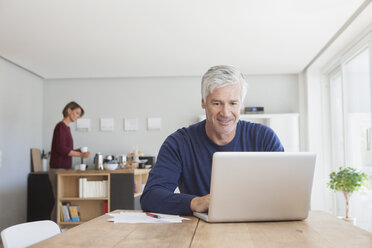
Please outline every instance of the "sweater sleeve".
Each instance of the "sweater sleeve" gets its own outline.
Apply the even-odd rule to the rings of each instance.
[[[67,156],[72,149],[68,146],[67,141],[67,136],[66,131],[68,130],[64,130],[61,126],[62,125],[58,125],[55,129],[54,134],[56,148],[56,152],[61,155],[63,156]]]
[[[192,214],[190,207],[190,202],[196,196],[179,193],[174,193],[174,191],[178,185],[178,181],[182,172],[182,162],[180,154],[180,148],[177,144],[175,137],[169,136],[163,144],[159,152],[156,164],[151,171],[143,193],[141,197],[141,206],[144,211],[149,211],[153,212],[171,214],[188,215]]]
[[[264,135],[264,140],[263,138],[264,144],[264,150],[268,152],[272,151],[283,152],[284,150],[284,148],[281,143],[280,140],[276,134],[271,128],[267,127],[266,128]]]

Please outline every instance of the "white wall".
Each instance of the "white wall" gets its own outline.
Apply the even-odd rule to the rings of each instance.
[[[84,118],[89,118],[91,122],[91,132],[76,132],[76,122],[70,125],[75,147],[88,146],[93,154],[97,152],[115,155],[132,151],[134,145],[138,145],[139,149],[146,154],[156,156],[163,141],[169,134],[181,127],[187,126],[197,121],[199,115],[204,114],[201,104],[200,82],[202,77],[169,77],[165,78],[138,78],[116,79],[85,79],[63,80],[46,80],[44,90],[43,148],[49,151],[51,147],[51,141],[55,124],[62,119],[62,110],[66,103],[72,100],[77,101],[86,111]],[[249,87],[245,106],[259,105],[265,107],[266,112],[274,113],[283,112],[298,112],[298,80],[296,75],[264,75],[260,76],[246,76]],[[115,132],[99,132],[99,118],[115,118]],[[123,118],[135,118],[139,119],[139,131],[123,131]],[[160,117],[162,121],[162,129],[157,131],[147,130],[147,117]],[[92,158],[85,161],[92,165]],[[73,164],[79,163],[79,159],[74,159]]]
[[[91,132],[76,132],[76,123],[70,124],[75,147],[88,146],[93,155],[97,152],[115,155],[132,151],[133,146],[137,145],[140,150],[148,155],[156,155],[164,139],[178,128],[189,125],[197,120],[197,116],[202,113],[198,78],[134,78],[132,79],[102,79],[68,80],[47,80],[44,89],[44,118],[43,145],[46,150],[50,151],[53,130],[57,122],[62,120],[62,110],[66,103],[73,100],[79,103],[85,110],[84,118],[89,118],[91,122]],[[99,132],[99,118],[114,118],[114,132]],[[139,118],[139,131],[123,131],[123,118]],[[147,130],[147,117],[161,117],[163,127],[159,130]],[[80,159],[75,159],[73,163],[78,163]],[[88,163],[92,163],[91,158]]]
[[[42,147],[42,102],[43,80],[29,72],[1,58],[0,59],[0,150],[2,153],[2,158],[0,170],[0,231],[10,225],[26,221],[27,194],[27,177],[30,170],[30,147]]]
[[[284,75],[250,75],[245,77],[248,83],[248,91],[245,103],[245,106],[265,106],[265,113],[297,113],[300,111],[299,104],[299,82],[297,74]]]

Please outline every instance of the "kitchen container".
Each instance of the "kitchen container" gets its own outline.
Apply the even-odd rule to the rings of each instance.
[[[118,164],[116,163],[106,163],[102,166],[104,166],[104,169],[109,170],[115,170],[118,166]]]

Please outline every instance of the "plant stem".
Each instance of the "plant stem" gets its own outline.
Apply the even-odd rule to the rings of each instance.
[[[346,214],[345,218],[348,219],[349,219],[349,206],[350,196],[347,192],[343,192],[344,194],[345,199],[346,203]]]

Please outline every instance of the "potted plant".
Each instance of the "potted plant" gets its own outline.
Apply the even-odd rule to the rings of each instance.
[[[345,197],[346,205],[346,214],[344,220],[349,221],[354,221],[349,214],[349,208],[350,198],[353,192],[357,192],[364,186],[368,186],[368,178],[366,174],[361,172],[356,171],[356,169],[349,167],[344,168],[340,167],[338,172],[334,172],[330,173],[330,181],[328,184],[331,189],[335,191],[341,191]]]

